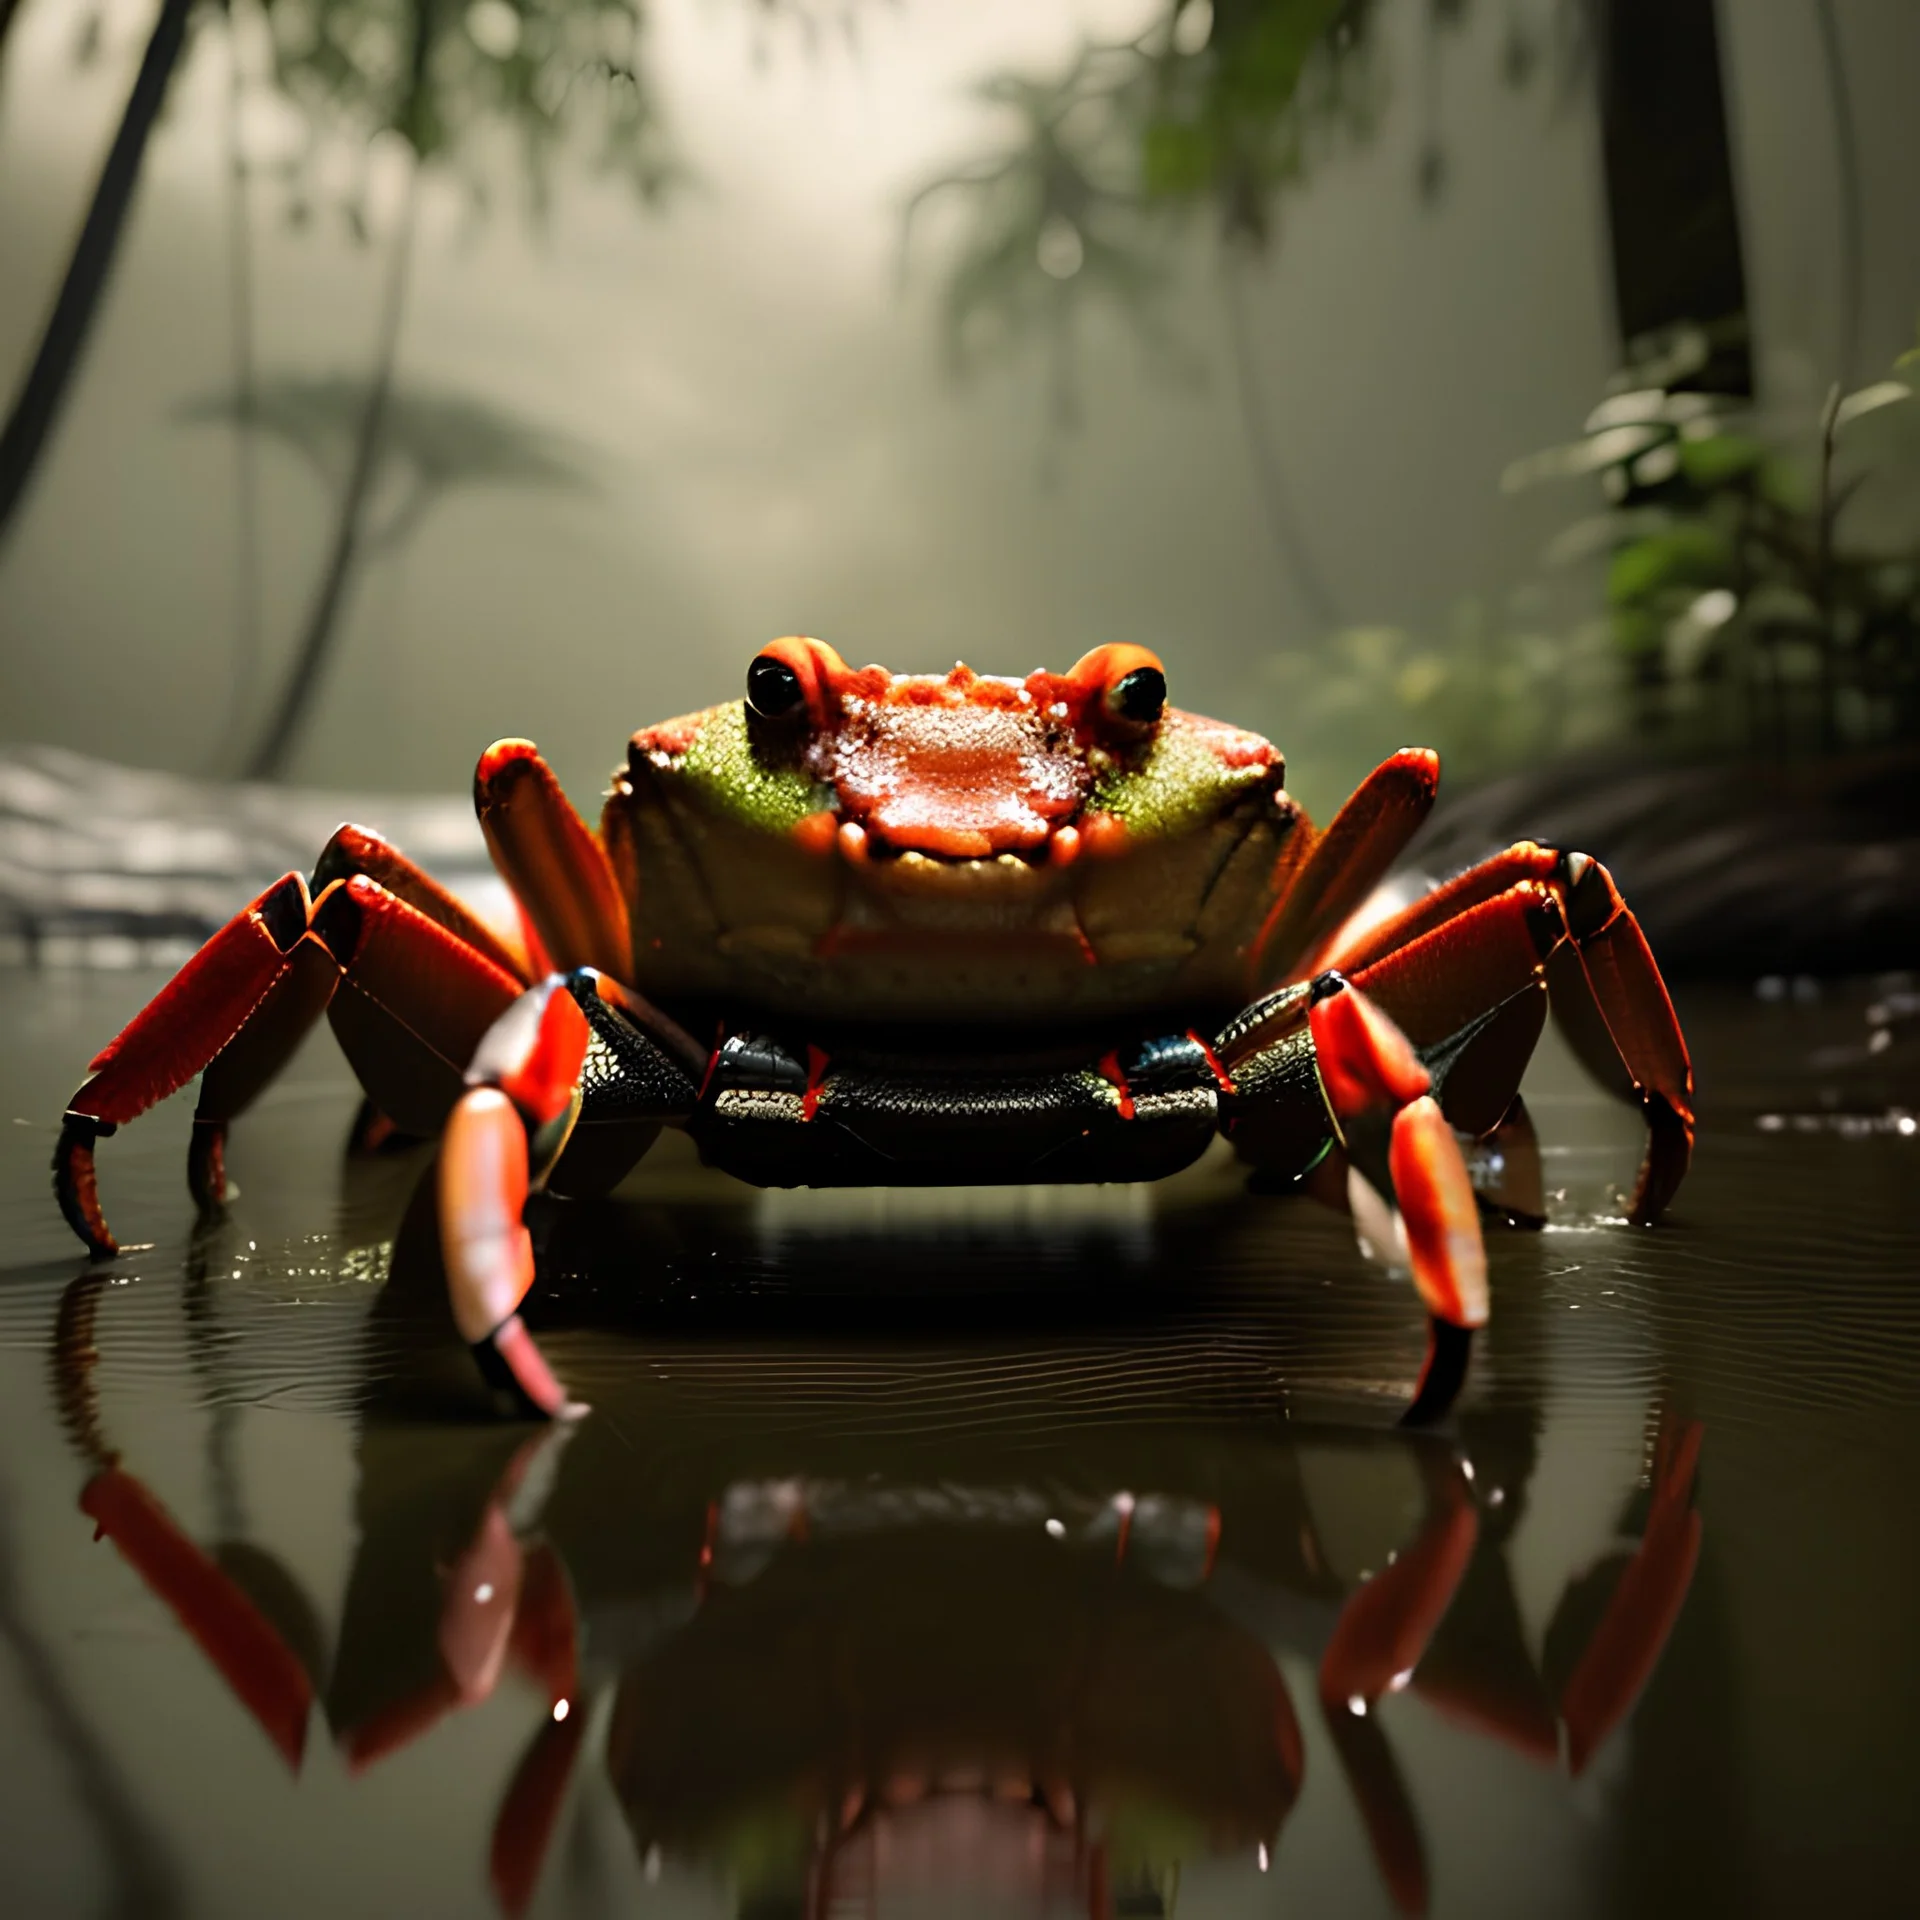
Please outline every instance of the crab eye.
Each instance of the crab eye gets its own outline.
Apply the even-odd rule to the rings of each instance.
[[[745,698],[749,709],[763,718],[776,719],[789,716],[804,703],[805,691],[800,676],[790,664],[775,655],[764,653],[755,658],[748,669]]]
[[[1109,711],[1118,718],[1135,725],[1148,726],[1158,722],[1166,705],[1167,687],[1164,673],[1156,667],[1141,666],[1123,675],[1108,690],[1106,700]]]

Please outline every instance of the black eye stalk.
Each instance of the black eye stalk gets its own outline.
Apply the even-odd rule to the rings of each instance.
[[[1136,726],[1151,726],[1160,719],[1166,705],[1167,687],[1164,674],[1156,667],[1139,667],[1121,677],[1107,692],[1107,706],[1114,716]]]
[[[764,654],[755,658],[748,669],[745,698],[748,709],[764,719],[778,719],[788,717],[804,703],[805,693],[800,677],[791,665],[776,656]]]

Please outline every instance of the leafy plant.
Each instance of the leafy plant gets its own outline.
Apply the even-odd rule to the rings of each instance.
[[[1610,630],[1639,729],[1679,745],[1825,751],[1920,735],[1920,540],[1913,483],[1920,472],[1909,381],[1889,378],[1847,395],[1834,388],[1815,422],[1773,422],[1751,405],[1687,389],[1713,348],[1704,328],[1685,326],[1648,342],[1587,421],[1582,439],[1516,463],[1504,479],[1509,490],[1552,480],[1597,478],[1607,506],[1564,532],[1548,556],[1561,562],[1604,553]]]
[[[1621,712],[1616,662],[1605,620],[1586,621],[1564,633],[1542,618],[1534,596],[1522,593],[1504,607],[1472,595],[1455,604],[1444,634],[1426,635],[1387,625],[1345,626],[1316,647],[1283,651],[1267,658],[1260,701],[1264,723],[1289,755],[1289,786],[1314,808],[1331,810],[1367,769],[1407,743],[1433,746],[1441,752],[1449,788],[1594,744],[1617,731]]]
[[[1044,328],[1061,351],[1085,303],[1106,299],[1163,351],[1170,345],[1153,304],[1165,278],[1160,248],[1182,216],[1208,209],[1229,239],[1260,245],[1269,237],[1276,196],[1304,175],[1337,127],[1364,125],[1370,101],[1360,56],[1371,0],[1173,0],[1137,38],[1118,44],[1089,42],[1052,78],[1001,72],[980,84],[977,95],[1012,123],[1000,150],[927,182],[907,205],[907,234],[934,201],[958,201],[963,227],[945,283],[946,336],[956,364],[966,366],[982,346],[1005,344]],[[1058,390],[1064,407],[1071,399],[1063,376]]]
[[[310,211],[314,154],[327,131],[358,136],[362,144],[378,132],[398,134],[419,161],[456,163],[483,204],[488,195],[488,152],[502,135],[519,148],[530,202],[537,211],[546,205],[552,161],[564,141],[587,138],[600,165],[625,176],[643,198],[657,198],[679,174],[643,63],[645,10],[641,0],[477,0],[464,7],[441,0],[260,0],[270,29],[273,86],[303,111],[310,131],[306,149],[283,165],[296,220]],[[365,237],[364,177],[342,202],[349,227]]]

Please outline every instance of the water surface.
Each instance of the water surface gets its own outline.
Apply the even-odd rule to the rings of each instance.
[[[1870,986],[1804,999],[1702,989],[1682,998],[1704,1089],[1699,1159],[1665,1228],[1610,1224],[1634,1129],[1550,1050],[1529,1083],[1557,1196],[1549,1231],[1493,1235],[1494,1323],[1446,1432],[1415,1442],[1393,1427],[1422,1348],[1412,1295],[1360,1259],[1345,1221],[1306,1202],[1251,1195],[1230,1161],[1148,1190],[760,1196],[661,1149],[608,1207],[553,1218],[535,1324],[592,1416],[561,1442],[487,1419],[446,1319],[414,1196],[429,1154],[348,1163],[352,1082],[323,1032],[235,1137],[231,1217],[191,1236],[181,1098],[102,1147],[103,1193],[122,1236],[153,1244],[90,1268],[68,1239],[44,1183],[56,1116],[84,1058],[157,984],[156,976],[0,974],[0,1023],[10,1035],[0,1286],[0,1869],[13,1911],[40,1914],[1339,1914],[1893,1911],[1913,1879],[1917,1398],[1915,1043],[1872,1044]],[[1407,1674],[1323,1703],[1359,1593],[1457,1550],[1466,1568]],[[1698,1557],[1651,1673],[1595,1722],[1593,1650],[1627,1621],[1664,1475],[1673,1526],[1698,1524]],[[145,1575],[123,1516],[144,1515]]]

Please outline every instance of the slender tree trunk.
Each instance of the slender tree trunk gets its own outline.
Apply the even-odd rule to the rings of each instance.
[[[218,752],[222,764],[230,765],[231,743],[240,740],[258,676],[262,619],[259,539],[252,253],[247,165],[241,139],[244,81],[235,0],[226,0],[229,65],[227,112],[229,195],[229,286],[235,393],[235,465],[236,645],[229,699]]]
[[[1300,525],[1286,477],[1275,449],[1259,386],[1259,372],[1245,305],[1245,258],[1242,250],[1227,244],[1221,263],[1223,304],[1240,398],[1240,414],[1269,526],[1285,572],[1307,614],[1325,633],[1341,626],[1341,613]]]
[[[1681,321],[1722,328],[1707,366],[1681,384],[1697,390],[1749,397],[1754,391],[1751,353],[1746,331],[1747,293],[1720,54],[1720,35],[1715,0],[1605,0],[1597,15],[1601,26],[1599,100],[1616,309],[1623,344]]]
[[[95,320],[137,182],[144,154],[180,56],[193,0],[161,0],[159,14],[36,354],[0,436],[0,536],[9,525],[41,455]]]
[[[394,238],[380,320],[374,377],[368,392],[328,560],[306,622],[295,658],[275,711],[245,767],[247,778],[278,779],[283,773],[337,638],[339,620],[365,535],[367,511],[379,470],[409,272],[421,162],[413,158],[398,230]]]

